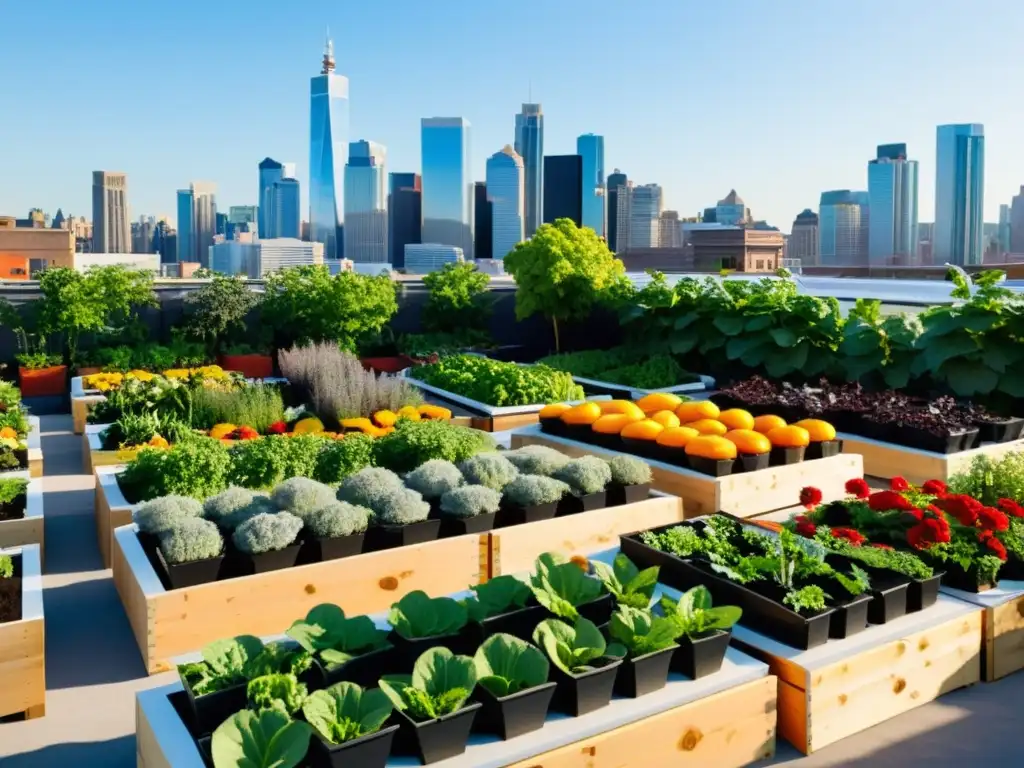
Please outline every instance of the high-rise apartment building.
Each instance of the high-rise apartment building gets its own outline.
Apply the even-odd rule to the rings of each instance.
[[[131,253],[141,254],[156,253],[153,249],[153,241],[156,224],[156,218],[152,216],[140,216],[137,222],[131,223]],[[59,209],[57,214],[60,215]]]
[[[605,191],[604,136],[592,134],[587,134],[577,137],[577,153],[582,159],[582,167],[583,225],[592,229],[600,236],[606,236],[605,207]]]
[[[916,256],[918,237],[918,162],[907,158],[906,143],[878,145],[875,159],[870,160],[868,164],[869,225],[868,246],[868,264],[881,265],[889,263],[908,263]]]
[[[1011,252],[1011,206],[1006,204],[1000,204],[997,236],[1000,252],[1004,254]]]
[[[620,187],[625,187],[628,182],[627,175],[616,169],[607,177],[607,242],[609,249],[615,252],[619,252],[619,242],[618,231],[620,198],[619,191]],[[622,250],[625,250],[628,240],[628,235],[622,244]]]
[[[582,191],[583,167],[582,158],[578,155],[561,155],[543,157],[544,175],[544,184],[543,223],[551,223],[560,218],[568,218],[573,220],[577,226],[582,226],[583,208],[583,195]]]
[[[493,259],[492,205],[488,197],[487,182],[474,182],[474,259]]]
[[[800,260],[800,266],[815,266],[819,264],[819,216],[810,209],[806,209],[796,216],[787,245],[787,258]]]
[[[350,143],[344,179],[345,220],[344,235],[344,248],[345,258],[356,263],[387,263],[388,254],[387,239],[387,197],[386,150],[382,145],[369,141],[362,140]]]
[[[673,210],[665,210],[660,213],[659,223],[658,248],[681,248],[683,245],[681,224],[678,212]]]
[[[344,171],[348,160],[349,104],[349,83],[346,77],[336,74],[332,40],[328,39],[322,62],[321,75],[311,78],[310,189],[310,240],[324,244],[324,258],[331,260],[341,258],[344,245],[339,240],[339,229],[344,225]]]
[[[205,266],[209,265],[209,247],[213,242],[217,227],[216,184],[203,182],[193,182],[188,190],[178,190],[177,197],[178,237],[177,242],[178,262],[195,262]]]
[[[523,159],[516,153],[513,147],[506,145],[503,149],[490,157],[486,165],[486,184],[487,196],[491,206],[492,258],[503,259],[520,242],[525,239],[525,179]]]
[[[819,208],[819,256],[820,264],[825,266],[840,265],[865,265],[867,257],[867,244],[869,227],[868,204],[868,193],[862,191],[834,190],[822,193]]]
[[[442,244],[461,248],[466,260],[473,258],[474,233],[474,184],[471,177],[470,123],[462,117],[448,118],[437,117],[421,119],[422,167],[422,243]]]
[[[515,133],[514,150],[522,157],[524,166],[524,189],[525,235],[530,238],[544,219],[544,120],[541,104],[525,103],[515,119]]]
[[[1010,209],[1010,247],[1009,252],[1016,254],[1024,253],[1024,186],[1021,186],[1020,193],[1012,198]]]
[[[390,262],[395,269],[404,267],[405,245],[410,244],[417,244],[421,242],[422,211],[421,181],[419,173],[390,173],[389,178],[388,217]]]
[[[127,174],[107,171],[94,171],[92,192],[93,202],[93,253],[131,253],[131,246],[127,197]]]
[[[983,254],[984,129],[981,124],[958,124],[937,126],[935,222],[932,253],[933,263],[963,265],[982,264]]]
[[[663,208],[662,188],[656,184],[633,186],[629,193],[629,233],[628,248],[659,248],[660,218]]]
[[[192,189],[177,190],[176,200],[177,220],[177,233],[176,242],[177,262],[194,262],[194,217]]]

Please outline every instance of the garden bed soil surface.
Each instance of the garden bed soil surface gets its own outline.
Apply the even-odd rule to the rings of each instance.
[[[12,578],[0,578],[0,624],[20,620],[22,616],[22,567],[20,555],[14,555],[12,559],[14,568]]]

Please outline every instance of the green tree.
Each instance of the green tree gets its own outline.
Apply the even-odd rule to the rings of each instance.
[[[490,279],[488,275],[479,271],[473,262],[447,263],[442,269],[425,275],[423,281],[429,292],[429,298],[423,310],[422,318],[424,330],[431,332],[460,334],[469,331],[486,331],[493,308],[493,301],[488,289]]]
[[[245,341],[247,335],[246,316],[260,304],[262,296],[251,290],[244,278],[220,275],[213,275],[210,281],[197,291],[188,295],[185,301],[194,310],[186,322],[185,327],[189,335],[204,342],[214,356],[222,352],[226,346]],[[256,337],[257,347],[260,339]]]
[[[521,320],[540,312],[553,323],[556,350],[560,350],[559,322],[587,317],[597,303],[603,303],[621,294],[625,280],[623,264],[609,250],[605,242],[590,228],[578,228],[571,219],[558,219],[552,224],[542,224],[530,240],[520,243],[504,259],[505,269],[517,280],[516,315]]]
[[[98,304],[108,331],[118,332],[137,318],[139,308],[147,306],[158,306],[159,302],[153,290],[153,277],[148,271],[129,269],[121,265],[110,265],[90,268],[85,275],[85,286],[87,294]]]
[[[106,318],[105,305],[95,283],[88,280],[85,274],[67,266],[44,269],[39,275],[39,283],[41,294],[38,327],[41,333],[57,332],[63,334],[65,363],[76,359],[79,341],[82,333],[101,331],[105,326]]]

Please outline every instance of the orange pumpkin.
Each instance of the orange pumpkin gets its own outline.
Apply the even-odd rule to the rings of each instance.
[[[555,403],[553,404],[545,405],[538,414],[540,419],[559,418],[572,407],[565,403]]]
[[[722,436],[728,431],[728,427],[721,422],[711,418],[705,418],[699,420],[688,422],[682,425],[695,429],[702,435],[709,435]]]
[[[657,392],[646,395],[635,403],[644,413],[653,413],[665,410],[674,411],[683,401],[681,397],[670,393],[665,393]]]
[[[805,419],[795,423],[793,426],[799,427],[804,429],[808,432],[810,441],[815,442],[830,441],[836,439],[836,431],[833,425],[823,420],[815,419]]]
[[[679,427],[681,423],[672,410],[660,410],[649,415],[649,418],[661,424],[666,428]]]
[[[591,402],[587,402],[570,408],[561,414],[562,421],[570,425],[591,425],[602,415],[599,406],[595,403]]]
[[[684,426],[678,426],[665,428],[656,438],[657,444],[665,447],[678,448],[684,448],[691,440],[700,436],[700,434],[697,430]]]
[[[764,435],[751,429],[735,429],[725,433],[724,438],[735,444],[740,454],[761,454],[770,452],[772,445],[770,440]]]
[[[723,437],[711,435],[704,435],[691,439],[687,444],[685,450],[687,455],[695,456],[715,460],[728,460],[737,458],[737,448],[735,444]]]
[[[592,424],[592,429],[595,433],[616,435],[620,434],[624,427],[632,421],[628,415],[624,414],[604,414]]]
[[[717,419],[721,411],[716,404],[709,400],[701,400],[699,401],[690,401],[681,403],[674,411],[682,424],[705,419]]]
[[[615,414],[621,414],[629,416],[631,421],[636,421],[644,418],[644,413],[636,404],[631,401],[625,400],[610,400],[608,401],[597,401],[596,403],[601,410],[602,415]]]
[[[810,441],[810,437],[807,430],[794,425],[778,427],[768,432],[767,436],[773,446],[778,447],[787,448],[804,447],[808,445]]]
[[[787,426],[787,422],[779,416],[771,414],[757,416],[754,420],[753,430],[763,434],[765,434],[778,427],[783,427]]]
[[[654,441],[665,428],[662,424],[650,419],[639,420],[628,424],[622,429],[620,436],[625,439],[633,439]]]
[[[735,408],[726,410],[721,412],[718,418],[729,430],[750,430],[754,428],[754,418],[748,411],[741,409]]]

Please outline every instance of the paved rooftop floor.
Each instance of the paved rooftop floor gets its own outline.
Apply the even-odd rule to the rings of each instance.
[[[44,586],[48,693],[46,717],[31,721],[0,725],[0,767],[5,768],[126,768],[135,764],[134,692],[168,683],[174,674],[147,677],[108,570],[101,570],[93,518],[93,477],[82,474],[81,437],[71,434],[71,416],[43,416],[42,423],[45,476],[46,563]],[[951,694],[805,758],[780,741],[776,759],[767,764],[799,767],[844,766],[859,768],[903,768],[978,765],[1024,765],[1024,743],[1020,736],[1020,702],[1024,701],[1024,672],[994,684],[983,684]]]

